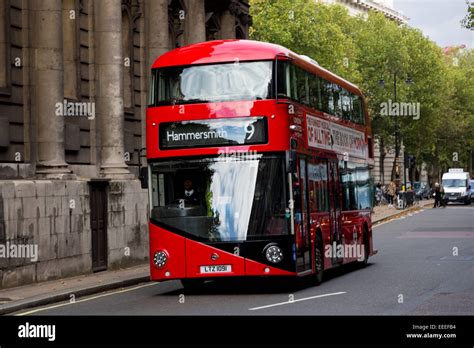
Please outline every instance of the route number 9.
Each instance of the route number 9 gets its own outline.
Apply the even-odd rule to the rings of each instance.
[[[255,126],[252,124],[248,124],[245,129],[246,135],[247,135],[246,140],[250,140],[253,136],[255,132]]]

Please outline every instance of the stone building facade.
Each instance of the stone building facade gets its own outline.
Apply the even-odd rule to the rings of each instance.
[[[409,18],[402,13],[394,7],[394,0],[317,0],[325,3],[332,4],[336,3],[345,6],[348,10],[350,15],[355,16],[367,16],[369,11],[374,11],[383,14],[386,18],[394,21],[400,24],[407,24]]]
[[[145,146],[145,121],[149,68],[157,57],[172,48],[212,39],[246,38],[250,23],[247,0],[0,0],[0,288],[147,262],[148,257],[147,234],[148,198],[137,177]],[[29,255],[11,255],[21,247],[24,252],[38,248],[37,259]]]

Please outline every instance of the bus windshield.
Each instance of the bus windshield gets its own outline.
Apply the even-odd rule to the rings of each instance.
[[[271,95],[272,69],[272,61],[242,62],[231,63],[225,63],[205,65],[197,65],[181,67],[170,67],[153,70],[150,105],[153,106],[226,101],[270,99]]]
[[[288,223],[286,211],[286,202],[285,175],[283,156],[254,154],[247,157],[222,156],[200,159],[182,159],[151,164],[151,220],[184,235],[191,235],[201,241],[243,241],[271,235],[288,235]]]

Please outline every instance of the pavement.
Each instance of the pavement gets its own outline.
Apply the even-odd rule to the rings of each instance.
[[[119,288],[128,287],[140,283],[149,281],[149,264],[129,268],[111,271],[107,271],[63,279],[38,283],[0,290],[0,315],[14,312],[28,308],[47,305],[53,303],[64,301],[68,301],[72,302],[81,297]]]
[[[21,311],[30,308],[49,305],[55,303],[66,301],[72,303],[83,297],[112,290],[125,288],[143,283],[149,283],[149,265],[148,264],[119,270],[107,271],[63,279],[4,289],[0,290],[0,315]],[[404,210],[399,210],[394,207],[382,206],[375,207],[373,212],[372,219],[374,226],[400,217],[407,214],[418,211],[424,207],[433,205],[433,200],[426,200]],[[152,285],[158,283],[150,283]]]
[[[405,209],[398,209],[394,206],[383,205],[374,207],[374,211],[372,215],[372,224],[378,224],[405,214],[421,209],[425,207],[433,207],[434,203],[433,198],[428,200],[424,200],[415,202],[415,204]]]

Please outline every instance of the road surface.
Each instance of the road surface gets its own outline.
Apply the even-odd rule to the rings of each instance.
[[[128,288],[77,299],[75,303],[61,303],[14,313],[21,315],[235,315],[452,315],[474,315],[474,206],[451,205],[444,209],[426,209],[374,227],[374,246],[379,250],[378,254],[370,259],[366,268],[344,267],[326,274],[324,281],[319,287],[304,283],[290,286],[268,281],[244,281],[222,285],[210,283],[200,293],[186,293],[178,280],[161,283],[147,283]]]

